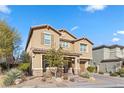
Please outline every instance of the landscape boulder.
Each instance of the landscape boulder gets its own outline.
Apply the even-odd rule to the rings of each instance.
[[[62,82],[62,78],[56,78],[57,83],[58,82]]]
[[[14,82],[15,85],[20,84],[22,81],[22,79],[16,79]]]
[[[90,80],[95,81],[95,78],[94,77],[90,77]]]

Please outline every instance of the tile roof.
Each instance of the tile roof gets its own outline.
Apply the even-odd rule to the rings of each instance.
[[[115,44],[116,45],[104,45],[98,46],[93,48],[93,50],[95,50],[103,48],[111,48],[109,49],[117,47],[122,48],[124,48],[124,46]]]

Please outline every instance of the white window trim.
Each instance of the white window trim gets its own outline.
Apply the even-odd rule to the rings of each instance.
[[[46,31],[42,32],[45,34],[50,34],[51,36],[51,33]]]
[[[81,44],[80,42],[80,53],[87,53],[88,51],[88,45],[86,44]],[[81,45],[86,45],[86,51],[81,51]]]
[[[34,70],[42,70],[44,68],[31,68]]]
[[[44,39],[44,45],[51,46],[51,41],[50,39],[50,44],[46,44],[45,41],[45,36]],[[46,33],[47,34],[51,35],[51,33],[49,32],[44,32],[44,37]]]
[[[61,47],[64,48],[69,48],[69,42],[63,41],[59,42],[61,43]]]

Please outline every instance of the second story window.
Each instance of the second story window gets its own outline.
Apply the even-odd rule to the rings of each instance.
[[[65,48],[69,47],[68,46],[68,42],[62,41],[61,40],[60,47]]]
[[[87,51],[87,45],[85,44],[80,44],[80,52],[82,53]]]
[[[44,44],[47,45],[51,45],[51,34],[49,33],[44,33]]]

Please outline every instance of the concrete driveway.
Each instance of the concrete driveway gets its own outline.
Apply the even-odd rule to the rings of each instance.
[[[124,78],[118,77],[114,77],[107,75],[93,74],[94,78],[95,76],[96,81],[100,82],[99,83],[98,85],[94,85],[90,87],[112,87],[110,88],[114,87],[113,88],[119,87],[121,87],[119,88],[124,87]],[[89,86],[88,85],[88,87],[89,87]]]
[[[124,86],[124,78],[117,77],[113,77],[106,75],[93,74],[93,76],[94,76],[96,80],[94,81],[87,79],[85,79],[81,77],[75,76],[75,82],[65,81],[58,82],[54,80],[53,80],[49,82],[43,82],[41,79],[41,77],[32,79],[33,80],[29,80],[17,85],[11,86],[11,87],[26,88],[58,88],[56,87],[63,88],[123,88]]]

